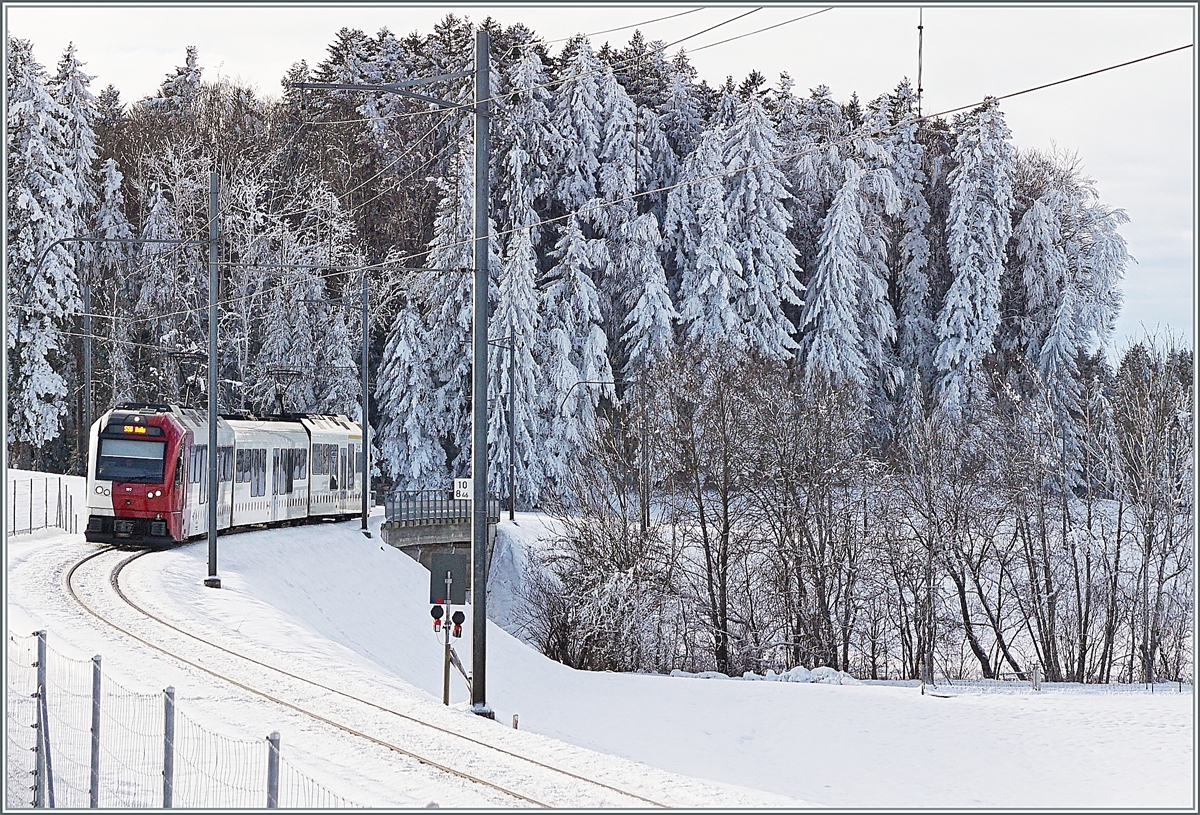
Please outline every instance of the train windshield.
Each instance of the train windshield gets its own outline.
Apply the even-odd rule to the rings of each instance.
[[[162,484],[164,478],[165,464],[165,443],[160,441],[101,438],[95,478],[103,480]]]

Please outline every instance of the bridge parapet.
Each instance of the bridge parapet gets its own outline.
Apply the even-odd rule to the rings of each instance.
[[[384,542],[399,549],[429,569],[433,553],[463,551],[470,553],[471,548],[471,519],[472,500],[453,499],[448,491],[438,490],[394,491],[384,495],[385,518],[381,531]],[[498,497],[490,494],[488,504],[487,552],[489,565],[500,515],[500,503]]]
[[[454,499],[447,490],[399,490],[388,493],[385,497],[385,522],[397,528],[419,526],[453,525],[471,522],[472,500]],[[500,500],[495,494],[488,494],[487,520],[489,524],[498,523],[500,514]]]

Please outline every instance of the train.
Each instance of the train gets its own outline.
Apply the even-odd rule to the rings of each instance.
[[[252,414],[221,415],[217,422],[217,449],[210,452],[207,412],[170,404],[128,403],[107,411],[90,428],[87,482],[87,521],[84,538],[90,542],[163,548],[208,535],[209,501],[217,503],[217,532],[255,527],[288,525],[327,520],[345,520],[361,512],[366,466],[363,427],[343,415],[291,414],[258,417]],[[209,456],[215,456],[218,475],[217,495],[209,495]]]

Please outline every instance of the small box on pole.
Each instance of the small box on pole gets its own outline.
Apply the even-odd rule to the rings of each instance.
[[[431,556],[430,575],[430,604],[466,605],[466,586],[468,578],[469,564],[468,554],[463,553],[436,553]],[[447,597],[447,574],[451,580],[449,587],[449,596]]]

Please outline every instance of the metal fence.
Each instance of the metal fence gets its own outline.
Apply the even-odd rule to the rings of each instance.
[[[470,523],[473,500],[453,499],[445,490],[415,490],[411,491],[393,491],[385,495],[384,501],[386,522],[400,527]],[[500,500],[494,493],[488,497],[487,518],[489,523],[498,523],[500,515]]]
[[[37,530],[54,527],[73,533],[79,532],[80,513],[84,511],[84,501],[77,500],[69,482],[60,475],[22,478],[10,478],[7,483],[8,515],[8,533],[13,534],[30,533]]]
[[[86,661],[69,658],[48,647],[44,630],[27,637],[8,635],[6,738],[8,742],[6,809],[35,807],[80,808],[338,808],[362,806],[332,792],[282,759],[279,734],[274,732],[264,739],[237,739],[210,731],[176,707],[173,687],[155,695],[131,691],[103,674],[100,655]]]
[[[1052,682],[1046,681],[1040,668],[1036,667],[1022,674],[1010,673],[1000,673],[993,679],[971,678],[951,678],[939,675],[934,683],[925,687],[930,691],[940,694],[963,695],[1028,693],[1115,695],[1123,694],[1192,693],[1194,688],[1190,683],[1179,681],[1166,681],[1154,683],[1098,683]],[[861,679],[862,684],[918,688],[923,684],[919,679],[896,680]]]

